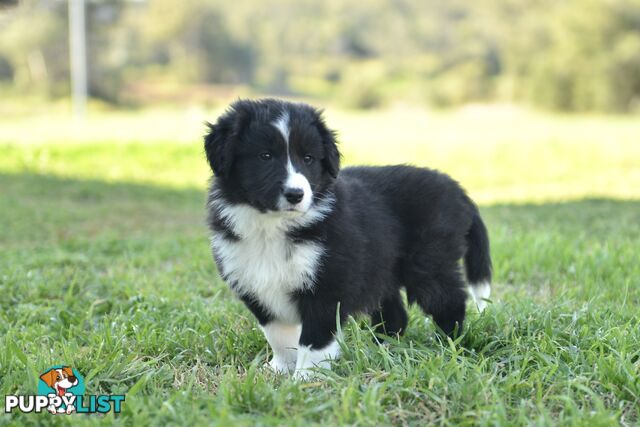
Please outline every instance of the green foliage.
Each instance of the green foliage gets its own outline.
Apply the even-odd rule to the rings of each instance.
[[[224,0],[186,0],[177,7],[171,0],[88,2],[87,12],[92,95],[116,103],[131,98],[130,87],[156,77],[193,84],[248,85],[257,91],[281,94],[295,94],[333,99],[349,107],[371,108],[406,99],[444,107],[484,101],[524,102],[554,110],[628,112],[640,109],[640,0],[542,0],[530,2],[511,0],[448,1],[428,0],[376,1],[364,3],[354,0],[273,0],[262,2],[238,0],[231,7]],[[0,10],[0,57],[1,76],[11,75],[17,86],[54,95],[66,93],[68,77],[67,19],[65,3],[54,0],[25,0],[17,7]]]
[[[385,99],[385,95],[382,90],[385,88],[385,82],[391,77],[387,75],[387,69],[382,61],[374,61],[370,60],[366,61],[359,60],[345,67],[340,74],[340,82],[337,88],[340,101],[346,106],[359,109],[371,109],[381,107]]]
[[[0,81],[5,80],[12,80],[14,76],[14,70],[12,65],[10,61],[5,57],[1,55],[0,56]]]
[[[0,55],[5,60],[0,62],[9,62],[3,68],[11,70],[10,74],[15,86],[20,90],[27,91],[36,91],[51,96],[58,96],[68,91],[68,49],[67,44],[65,10],[59,5],[50,4],[50,8],[41,8],[38,1],[23,1],[20,7],[6,11],[0,10]],[[3,12],[10,15],[3,17]]]
[[[251,82],[253,78],[254,56],[251,46],[235,39],[226,26],[226,17],[221,11],[220,5],[202,0],[192,0],[181,2],[180,7],[176,8],[175,2],[167,0],[156,0],[149,3],[150,7],[137,11],[135,21],[140,23],[142,30],[140,41],[142,46],[149,46],[152,58],[164,58],[173,65],[172,69],[186,81],[235,84]]]
[[[536,104],[553,109],[576,111],[601,110],[606,111],[631,111],[638,107],[640,80],[640,3],[636,0],[618,0],[614,1],[586,0],[578,6],[570,2],[561,2],[553,8],[555,19],[540,29],[537,38],[525,40],[523,48],[530,52],[531,58],[517,58],[520,84],[529,90],[524,96]],[[543,19],[546,13],[540,13],[538,18]]]

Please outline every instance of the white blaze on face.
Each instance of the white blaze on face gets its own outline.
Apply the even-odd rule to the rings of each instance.
[[[274,122],[272,124],[282,135],[287,145],[287,149],[288,151],[289,137],[290,133],[289,120],[289,113],[285,110],[280,117]]]
[[[296,211],[304,213],[308,211],[311,206],[313,196],[310,184],[306,177],[302,174],[295,170],[291,160],[289,141],[290,132],[289,117],[289,113],[285,110],[280,117],[272,124],[281,134],[285,141],[287,152],[287,177],[284,184],[284,189],[299,189],[303,191],[303,197],[301,201],[295,205],[290,204],[283,195],[281,195],[278,204],[279,209],[284,210]]]

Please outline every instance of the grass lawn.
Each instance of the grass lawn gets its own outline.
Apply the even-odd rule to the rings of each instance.
[[[447,425],[637,425],[640,421],[640,148],[638,118],[557,117],[507,112],[492,114],[474,112],[405,116],[392,112],[330,114],[330,122],[341,131],[346,163],[408,162],[435,166],[457,177],[480,203],[492,240],[495,274],[494,301],[481,316],[470,309],[465,334],[455,342],[441,342],[419,311],[412,308],[407,335],[386,347],[375,346],[366,321],[352,318],[344,327],[343,356],[323,380],[300,384],[261,370],[269,351],[255,320],[217,276],[204,224],[204,184],[208,175],[199,140],[201,116],[175,113],[177,129],[172,130],[170,112],[133,115],[108,115],[90,120],[79,133],[49,117],[5,119],[0,128],[0,394],[36,394],[38,375],[52,364],[70,364],[84,375],[88,394],[127,394],[121,415],[56,417],[47,414],[0,414],[0,424],[77,424],[176,425],[442,424]]]

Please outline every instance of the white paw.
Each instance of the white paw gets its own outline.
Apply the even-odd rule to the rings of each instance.
[[[57,410],[56,410],[55,406],[51,405],[48,407],[48,411],[52,414],[57,414]]]
[[[340,354],[340,348],[336,340],[334,340],[321,350],[312,350],[310,346],[299,346],[298,351],[298,356],[293,379],[305,381],[311,379],[319,374],[319,372],[313,370],[313,368],[319,368],[329,370],[331,369],[331,361],[337,359]]]
[[[288,374],[294,371],[295,367],[295,362],[288,362],[281,358],[277,357],[273,357],[269,362],[264,365],[275,373],[280,374]]]
[[[66,409],[66,414],[70,414],[74,412],[75,412],[75,406],[71,405],[68,405]]]
[[[317,376],[317,372],[311,369],[306,368],[304,369],[296,369],[293,375],[293,379],[297,381],[309,381],[313,379],[313,378]]]

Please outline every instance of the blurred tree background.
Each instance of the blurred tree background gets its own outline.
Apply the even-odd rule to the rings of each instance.
[[[369,0],[277,0],[263,1],[185,0],[178,2],[167,0],[96,0],[87,2],[87,19],[90,95],[109,104],[133,106],[163,99],[169,102],[192,101],[211,104],[223,94],[256,93],[320,98],[354,108],[376,108],[399,102],[445,107],[478,102],[517,102],[549,110],[572,111],[640,112],[640,0]],[[60,0],[0,1],[0,92],[57,99],[69,96],[69,78],[67,2]]]

